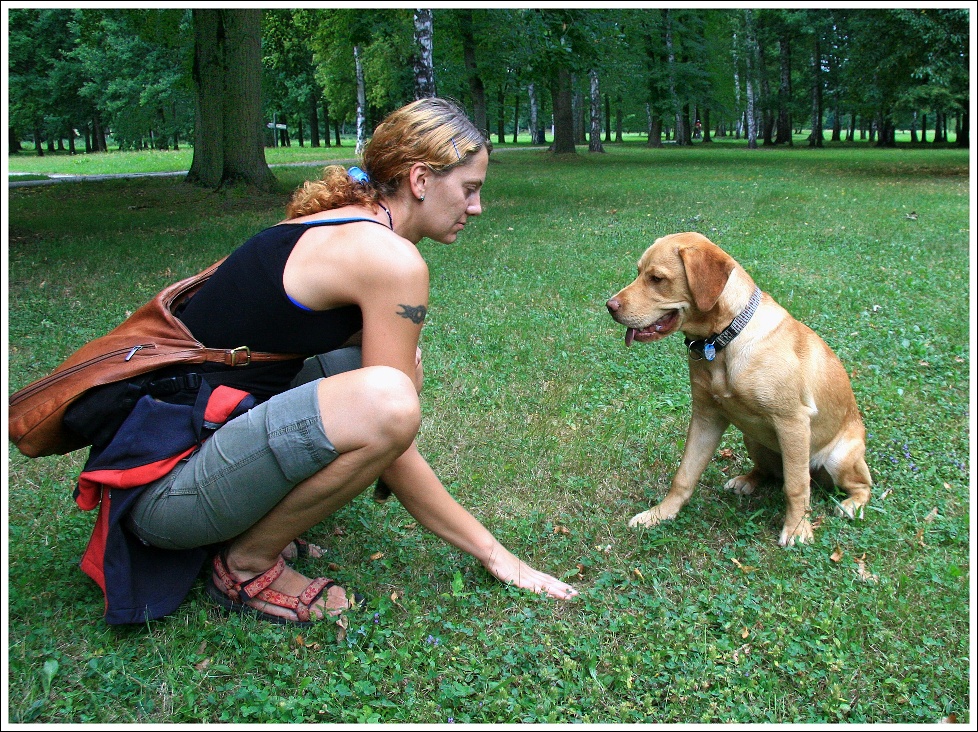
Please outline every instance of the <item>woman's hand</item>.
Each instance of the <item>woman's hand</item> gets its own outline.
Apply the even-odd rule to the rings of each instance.
[[[540,594],[545,594],[556,599],[570,599],[577,595],[578,591],[571,586],[547,574],[537,571],[515,556],[499,543],[485,564],[486,569],[499,580],[505,583]]]

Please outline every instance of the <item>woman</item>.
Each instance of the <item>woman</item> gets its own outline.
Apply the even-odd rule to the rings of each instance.
[[[214,560],[208,592],[221,606],[280,622],[311,622],[340,613],[351,604],[344,590],[326,578],[308,579],[283,561],[301,549],[311,549],[297,538],[381,478],[412,516],[439,537],[475,557],[499,580],[560,599],[576,596],[574,588],[521,562],[450,496],[416,447],[422,372],[418,342],[428,304],[428,268],[416,246],[424,236],[449,245],[481,209],[480,194],[486,175],[491,144],[452,102],[424,98],[392,113],[378,128],[363,152],[363,170],[328,167],[321,180],[307,183],[293,195],[284,222],[253,237],[227,259],[179,316],[196,336],[207,346],[233,348],[244,342],[253,350],[283,353],[324,353],[358,338],[362,349],[362,367],[288,389],[302,362],[295,360],[220,373],[219,381],[266,400],[216,431],[189,460],[142,492],[129,515],[127,526],[146,544],[165,549],[182,549],[224,543]]]

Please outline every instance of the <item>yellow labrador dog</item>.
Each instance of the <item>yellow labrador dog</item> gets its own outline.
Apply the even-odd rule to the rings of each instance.
[[[684,453],[667,495],[658,505],[631,518],[630,526],[650,526],[674,518],[688,500],[730,423],[740,429],[754,466],[750,473],[732,478],[724,487],[739,494],[750,494],[764,480],[782,480],[788,508],[778,544],[785,546],[814,538],[809,516],[811,479],[827,475],[848,494],[836,512],[852,518],[869,502],[872,478],[865,460],[865,430],[845,368],[828,346],[809,328],[795,319],[767,294],[762,293],[748,273],[728,254],[699,233],[681,233],[658,238],[638,262],[638,277],[606,303],[612,318],[626,327],[626,344],[657,341],[678,330],[686,336],[692,395],[692,413]]]

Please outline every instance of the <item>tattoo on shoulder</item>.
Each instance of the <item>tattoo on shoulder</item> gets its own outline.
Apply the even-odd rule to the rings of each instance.
[[[411,306],[403,304],[399,304],[399,307],[404,309],[396,314],[415,323],[420,325],[425,319],[427,312],[427,308],[423,305],[415,306]]]

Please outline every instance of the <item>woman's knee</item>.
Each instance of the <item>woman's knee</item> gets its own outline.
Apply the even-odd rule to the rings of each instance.
[[[418,395],[412,380],[402,372],[392,367],[374,366],[343,374],[349,383],[344,385],[344,391],[355,400],[357,417],[361,428],[369,432],[406,449],[414,439],[420,427],[421,413]],[[330,397],[320,390],[323,415],[330,412]]]

